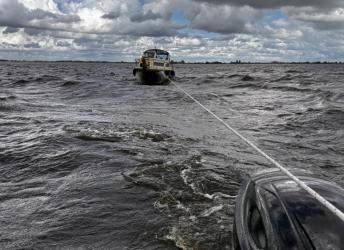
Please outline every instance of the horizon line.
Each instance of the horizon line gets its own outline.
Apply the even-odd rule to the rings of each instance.
[[[267,62],[265,61],[258,61],[254,62],[248,61],[241,61],[239,60],[227,62],[217,61],[216,60],[212,61],[196,61],[194,62],[182,60],[178,61],[171,61],[175,64],[343,64],[344,62],[344,61],[325,61],[327,60],[319,61],[275,61],[277,60]],[[38,60],[32,59],[34,60],[18,59],[0,59],[0,62],[67,62],[90,63],[136,63],[133,61],[117,61],[97,60]]]

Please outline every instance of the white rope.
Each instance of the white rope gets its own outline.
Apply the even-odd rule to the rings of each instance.
[[[172,81],[171,83],[196,103],[209,113],[227,128],[241,139],[255,150],[274,165],[278,168],[288,176],[306,191],[318,201],[326,207],[332,212],[336,215],[344,222],[344,213],[337,208],[314,190],[294,175],[279,163],[271,157],[264,152],[253,143],[229,125],[222,119],[202,104],[196,99],[182,88]]]

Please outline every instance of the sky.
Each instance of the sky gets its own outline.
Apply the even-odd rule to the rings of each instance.
[[[89,60],[112,61],[132,61],[146,49],[157,48],[168,50],[175,60],[184,60],[190,62],[219,61],[226,62],[238,60],[256,62],[285,61],[344,61],[344,0],[0,0],[0,59],[31,60]]]

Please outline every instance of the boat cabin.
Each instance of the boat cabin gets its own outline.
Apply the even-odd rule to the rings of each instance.
[[[143,58],[148,59],[150,58],[164,60],[169,60],[170,58],[169,53],[166,51],[158,49],[149,49],[151,50],[146,50],[143,54]]]
[[[159,49],[151,49],[144,51],[141,57],[142,58],[137,59],[136,61],[137,67],[147,69],[153,70],[172,71],[174,70],[172,65],[170,61],[170,55],[167,51]]]

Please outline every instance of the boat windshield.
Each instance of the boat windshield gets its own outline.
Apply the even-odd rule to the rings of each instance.
[[[144,58],[156,58],[162,60],[168,60],[169,58],[169,53],[165,51],[161,50],[148,50],[144,52],[143,55]]]
[[[153,52],[144,52],[143,57],[148,58],[154,58],[155,57],[155,53]]]
[[[167,60],[168,58],[168,54],[164,53],[157,53],[157,57],[156,55],[157,59]]]

